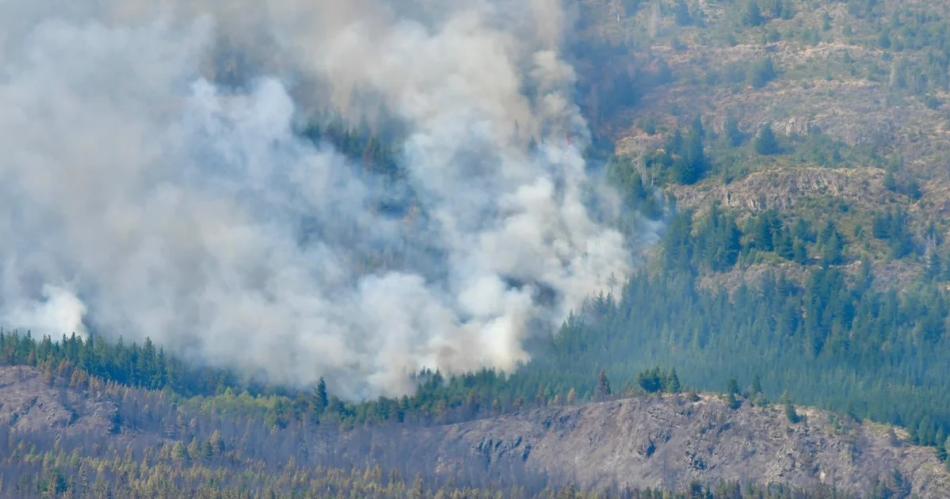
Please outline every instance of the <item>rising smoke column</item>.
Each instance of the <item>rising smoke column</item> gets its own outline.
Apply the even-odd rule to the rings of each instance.
[[[323,375],[346,396],[354,398],[411,392],[409,374],[425,367],[456,373],[488,366],[509,371],[528,358],[521,345],[529,330],[558,324],[590,294],[611,289],[630,270],[628,253],[622,234],[595,220],[586,206],[592,196],[609,209],[614,203],[589,181],[581,151],[587,144],[586,125],[569,97],[575,73],[558,55],[563,16],[558,2],[537,0],[433,4],[427,1],[163,2],[125,1],[62,5],[51,0],[13,0],[0,5],[0,176],[0,237],[0,323],[54,335],[73,330],[142,341],[146,337],[189,358],[283,383],[307,385]],[[363,170],[326,143],[314,143],[298,133],[303,124],[331,115],[355,125],[396,130],[402,178],[394,181]],[[395,196],[404,206],[395,213],[379,208]]]

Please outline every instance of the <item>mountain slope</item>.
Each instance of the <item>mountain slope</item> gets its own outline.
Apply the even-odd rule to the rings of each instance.
[[[448,446],[461,439],[490,462],[523,460],[529,468],[594,489],[612,486],[685,490],[690,483],[740,482],[761,485],[784,484],[808,490],[826,486],[861,496],[870,496],[880,485],[895,486],[895,480],[920,497],[945,497],[950,495],[950,476],[931,449],[911,446],[886,427],[859,423],[813,409],[802,411],[806,418],[793,425],[779,407],[753,407],[747,404],[734,411],[719,397],[701,396],[695,401],[678,396],[645,397],[579,406],[551,408],[452,426],[446,430]]]
[[[745,384],[759,376],[770,398],[786,393],[798,401],[905,427],[915,442],[946,449],[950,432],[948,395],[950,347],[950,253],[948,141],[950,134],[950,6],[942,1],[852,0],[662,0],[652,1],[582,0],[575,43],[582,107],[609,159],[606,170],[631,207],[665,222],[665,233],[623,294],[595,303],[553,341],[552,354],[535,351],[529,396],[543,389],[563,395],[573,387],[585,399],[601,368],[613,379],[630,380],[642,369],[675,367],[685,383],[697,389],[718,390],[732,377]]]
[[[116,416],[116,405],[108,400],[98,400],[84,393],[73,390],[51,387],[38,370],[26,367],[0,367],[0,426],[7,428],[15,433],[38,433],[53,432],[66,435],[93,435],[99,437],[105,437],[113,430]]]
[[[92,484],[123,486],[123,479],[93,471],[104,462],[124,463],[124,469],[149,462],[150,470],[175,474],[183,485],[198,476],[196,484],[205,484],[211,475],[224,487],[244,483],[248,472],[269,477],[255,489],[262,495],[269,486],[283,496],[292,489],[280,488],[285,472],[319,480],[322,466],[337,466],[341,469],[395,469],[405,476],[420,475],[432,484],[467,483],[503,487],[520,485],[522,492],[575,484],[586,490],[657,489],[684,492],[693,484],[741,483],[746,491],[772,484],[811,492],[831,488],[863,497],[886,490],[926,497],[946,497],[950,492],[950,474],[930,449],[912,446],[890,428],[855,421],[812,409],[799,410],[800,421],[792,424],[783,410],[774,406],[754,407],[749,400],[733,410],[720,397],[679,395],[649,396],[576,406],[554,406],[455,424],[430,426],[396,425],[360,427],[341,432],[328,425],[269,426],[247,408],[221,406],[203,409],[171,400],[163,393],[102,386],[75,390],[33,368],[5,367],[0,368],[0,431],[7,449],[0,464],[0,495],[36,496],[40,491],[21,486],[23,469],[34,462],[39,479],[53,474],[61,479],[61,492],[78,492],[83,474],[89,494]]]

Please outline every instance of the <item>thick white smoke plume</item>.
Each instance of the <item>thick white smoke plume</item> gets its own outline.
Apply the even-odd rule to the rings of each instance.
[[[534,324],[555,324],[592,293],[609,289],[629,271],[623,236],[595,220],[585,203],[598,192],[588,182],[580,151],[586,144],[585,124],[570,99],[573,71],[557,54],[563,14],[554,0],[509,0],[462,2],[301,0],[204,2],[6,0],[0,4],[0,152],[0,324],[56,335],[72,331],[153,341],[187,357],[282,383],[307,384],[324,375],[345,396],[356,398],[409,392],[409,374],[425,367],[457,372],[485,367],[511,369],[527,358],[521,343]],[[325,143],[302,137],[303,125],[328,116],[392,135],[397,146],[398,178],[369,172]]]

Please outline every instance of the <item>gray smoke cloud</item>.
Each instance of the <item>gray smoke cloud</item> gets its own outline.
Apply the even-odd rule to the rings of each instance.
[[[585,123],[569,97],[575,74],[558,53],[564,16],[558,2],[547,0],[453,2],[289,0],[266,2],[8,0],[0,4],[0,236],[0,323],[51,335],[75,330],[140,341],[146,337],[186,357],[281,383],[305,385],[324,375],[344,397],[358,398],[411,392],[410,374],[426,367],[454,373],[486,367],[510,370],[529,358],[521,344],[530,331],[556,325],[593,293],[612,290],[630,270],[629,248],[622,235],[601,221],[617,214],[617,201],[588,178],[582,152],[588,141]],[[298,133],[303,125],[327,115],[376,130],[393,130],[403,177],[393,179],[366,171],[326,143],[314,142]],[[596,198],[597,217],[587,206]]]

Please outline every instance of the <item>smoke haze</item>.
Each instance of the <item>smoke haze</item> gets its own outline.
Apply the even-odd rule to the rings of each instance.
[[[616,214],[616,201],[587,178],[582,151],[588,141],[585,123],[570,97],[575,72],[558,55],[564,15],[557,1],[536,0],[483,2],[369,1],[184,2],[11,0],[0,4],[0,194],[4,208],[0,213],[0,323],[45,334],[89,332],[140,341],[146,337],[183,356],[281,383],[308,385],[323,375],[344,396],[355,398],[411,392],[409,374],[425,367],[456,373],[488,366],[508,371],[529,358],[521,346],[530,329],[554,326],[593,293],[609,290],[629,272],[629,251],[622,235],[603,222]],[[324,142],[303,137],[302,128],[327,117],[393,136],[402,175],[395,177],[370,172]],[[593,198],[599,208],[596,218],[588,207]]]

